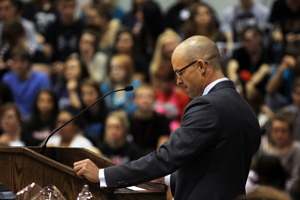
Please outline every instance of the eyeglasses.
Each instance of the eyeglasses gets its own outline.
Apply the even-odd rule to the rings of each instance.
[[[179,71],[175,71],[175,72],[179,79],[182,75],[183,73],[183,70],[191,66],[197,62],[199,60],[195,60],[197,61],[194,61],[181,69]],[[204,61],[205,64],[208,64],[208,61]]]

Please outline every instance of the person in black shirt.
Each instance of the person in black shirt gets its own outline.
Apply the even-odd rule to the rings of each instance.
[[[269,54],[267,50],[262,46],[262,35],[260,31],[255,27],[248,26],[243,30],[242,35],[243,47],[240,48],[234,51],[231,59],[228,63],[227,74],[229,79],[235,82],[236,87],[246,99],[248,94],[247,90],[253,90],[257,89],[263,96],[266,92],[265,87],[267,82],[269,78],[270,66],[271,59]]]
[[[23,126],[24,128],[24,142],[29,146],[37,146],[41,144],[51,133],[51,132],[55,130],[56,125],[56,121],[59,110],[57,97],[54,92],[50,89],[42,89],[38,94],[35,100],[34,104],[33,109],[29,118],[25,122]]]
[[[32,0],[34,1],[27,2],[24,6],[22,14],[23,17],[34,23],[35,26],[40,35],[41,36],[43,37],[44,33],[45,35],[46,28],[49,24],[55,21],[58,15],[57,11],[55,7],[55,0]],[[43,40],[45,38],[39,38]]]
[[[109,114],[106,120],[105,124],[105,128],[104,139],[103,144],[100,145],[100,149],[103,155],[110,159],[118,164],[126,163],[137,158],[138,150],[137,146],[131,141],[127,140],[128,133],[129,129],[129,123],[128,118],[125,111],[121,110],[117,110],[119,111],[114,111]]]
[[[82,20],[75,17],[76,1],[74,0],[59,0],[58,4],[58,8],[59,16],[53,23],[49,24],[46,30],[45,38],[46,42],[44,49],[45,54],[50,58],[51,58],[52,62],[57,61],[64,61],[71,54],[78,50],[78,42],[82,31],[84,27],[84,24]]]
[[[154,90],[150,85],[144,84],[137,88],[135,94],[134,101],[138,108],[136,111],[129,115],[130,125],[130,132],[134,138],[134,142],[138,145],[141,150],[141,155],[145,155],[153,151],[158,148],[158,147],[169,139],[170,132],[169,125],[170,121],[164,116],[155,112],[152,107],[155,99]]]
[[[272,52],[276,55],[274,57],[278,57],[277,63],[280,63],[281,59],[284,55],[285,47],[289,44],[294,45],[292,46],[298,47],[298,52],[300,48],[300,1],[296,0],[276,0],[273,4],[269,21],[271,23],[274,25],[272,36],[272,43],[270,44]]]

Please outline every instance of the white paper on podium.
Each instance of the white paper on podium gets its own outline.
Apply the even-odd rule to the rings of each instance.
[[[125,188],[135,191],[141,191],[146,190],[146,189],[135,186],[132,186],[128,187]]]

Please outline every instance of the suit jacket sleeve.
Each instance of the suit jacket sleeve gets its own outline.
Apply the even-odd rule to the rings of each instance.
[[[128,163],[107,168],[104,171],[108,188],[116,188],[139,184],[145,182],[170,174],[174,172],[186,163],[190,161],[212,144],[217,136],[219,124],[218,116],[211,103],[205,101],[201,98],[197,98],[188,105],[184,113],[181,127],[172,133],[169,141],[163,145],[157,150],[137,160]]]

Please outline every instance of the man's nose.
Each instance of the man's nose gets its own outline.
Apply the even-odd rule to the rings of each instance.
[[[181,84],[183,84],[183,83],[182,79],[178,77],[176,82],[179,87]]]

